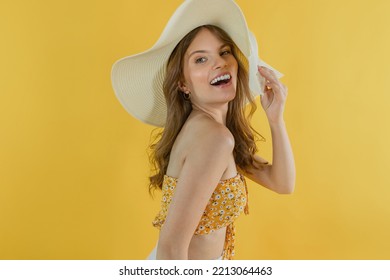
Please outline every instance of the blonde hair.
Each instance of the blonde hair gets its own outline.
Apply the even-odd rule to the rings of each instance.
[[[250,120],[257,108],[249,88],[249,82],[247,70],[248,61],[235,44],[228,34],[220,28],[212,25],[203,25],[191,31],[180,41],[172,52],[167,63],[165,79],[163,85],[163,90],[167,107],[167,117],[163,131],[159,132],[155,139],[157,142],[150,145],[150,161],[154,169],[155,174],[150,177],[149,191],[157,188],[161,189],[164,177],[166,173],[172,148],[177,136],[192,110],[191,103],[185,99],[178,85],[180,81],[184,81],[183,68],[183,59],[187,49],[197,34],[202,28],[206,28],[225,44],[229,45],[238,64],[236,97],[228,104],[228,111],[226,119],[226,125],[235,138],[235,146],[233,152],[236,165],[247,172],[250,166],[255,166],[259,167],[263,164],[255,160],[254,155],[257,151],[255,134],[259,135],[263,141],[265,139],[254,130],[250,124]],[[248,102],[250,106],[249,116],[245,116],[245,109]]]

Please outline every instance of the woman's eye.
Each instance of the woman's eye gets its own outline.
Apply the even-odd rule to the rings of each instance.
[[[197,58],[195,61],[195,63],[202,63],[206,62],[207,59],[204,57],[199,57],[201,58]]]
[[[225,50],[221,52],[221,55],[227,55],[231,53],[231,51],[229,50]]]

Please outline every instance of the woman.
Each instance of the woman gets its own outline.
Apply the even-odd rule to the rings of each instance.
[[[225,0],[210,1],[192,0],[184,3],[174,14],[156,45],[146,53],[153,58],[162,57],[164,68],[155,71],[154,76],[160,74],[163,82],[162,89],[153,91],[155,95],[164,94],[166,106],[165,128],[158,143],[152,147],[154,151],[153,158],[157,173],[150,178],[152,188],[161,188],[163,192],[161,210],[152,224],[161,229],[158,244],[148,259],[232,259],[234,255],[234,242],[235,236],[234,221],[243,212],[248,212],[247,190],[244,176],[265,187],[279,193],[291,193],[294,187],[295,177],[294,161],[283,118],[283,114],[287,93],[287,89],[278,79],[276,70],[264,67],[256,67],[256,74],[265,79],[266,84],[260,84],[262,96],[261,102],[266,114],[271,128],[274,152],[272,165],[256,154],[255,137],[248,122],[256,107],[249,87],[253,82],[253,56],[257,56],[257,47],[247,27],[241,11],[233,1]],[[115,77],[126,71],[114,65],[113,72],[113,83],[118,97],[129,112],[148,123],[160,119],[149,113],[142,117],[133,108],[129,108],[128,93],[121,89],[126,83],[115,82]],[[125,59],[127,66],[136,64],[135,59],[143,59],[145,53]],[[252,110],[246,119],[244,109],[248,102],[252,105]],[[173,32],[172,27],[183,26],[179,32]],[[228,34],[238,34],[235,41]],[[220,20],[227,14],[231,15],[229,19]],[[262,61],[256,60],[255,64],[266,65]],[[207,16],[203,7],[207,2]],[[246,32],[246,39],[239,38]],[[189,15],[198,21],[189,20]],[[219,27],[215,26],[213,22],[218,22]],[[251,51],[244,55],[247,48]]]

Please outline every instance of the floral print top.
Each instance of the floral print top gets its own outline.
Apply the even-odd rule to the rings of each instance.
[[[248,215],[248,194],[246,182],[244,176],[238,173],[236,176],[228,179],[219,181],[204,211],[200,221],[194,233],[197,235],[203,235],[211,233],[221,228],[226,227],[226,234],[223,252],[223,259],[233,259],[234,255],[235,231],[234,222],[239,216],[243,212]],[[160,229],[165,221],[178,179],[165,175],[162,188],[162,192],[161,209],[153,221],[153,226],[154,226]]]

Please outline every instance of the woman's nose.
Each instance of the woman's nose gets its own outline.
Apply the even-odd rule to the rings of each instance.
[[[215,58],[214,65],[214,69],[218,69],[223,68],[227,66],[227,61],[226,63],[225,59],[220,56],[219,56]]]

